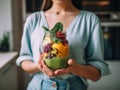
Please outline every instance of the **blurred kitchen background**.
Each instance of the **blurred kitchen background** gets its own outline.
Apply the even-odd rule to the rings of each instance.
[[[0,0],[0,90],[26,90],[26,87],[30,79],[29,75],[16,66],[15,61],[19,53],[20,47],[21,38],[23,30],[23,27],[26,17],[32,13],[32,12],[39,11],[39,8],[41,4],[41,0]],[[119,71],[120,65],[120,0],[81,0],[81,2],[80,4],[78,3],[83,10],[88,10],[93,12],[97,14],[101,21],[101,26],[102,24],[104,38],[105,54],[104,53],[105,60],[109,65],[110,69],[111,67],[112,74],[104,77],[100,80],[96,82],[88,81],[90,85],[88,90],[120,90],[120,69]]]

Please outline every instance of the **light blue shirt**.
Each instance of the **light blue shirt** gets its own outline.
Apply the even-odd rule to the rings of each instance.
[[[104,47],[102,31],[99,19],[98,18],[94,13],[86,11],[81,10],[80,12],[74,19],[68,27],[66,31],[67,37],[67,39],[69,43],[69,57],[75,60],[76,60],[77,63],[85,65],[90,64],[94,66],[100,70],[101,71],[101,75],[106,75],[110,74],[110,70],[107,63],[104,60]],[[17,60],[16,62],[19,67],[21,63],[21,62],[25,60],[30,60],[36,63],[38,62],[38,59],[41,52],[42,43],[44,38],[45,33],[43,29],[42,28],[43,25],[47,27],[48,27],[48,23],[47,22],[43,11],[39,11],[41,12],[36,12],[29,16],[26,21],[24,26],[24,30],[22,38],[21,48],[20,55]],[[86,80],[82,78],[85,83],[86,83]],[[43,75],[43,73],[40,74]]]

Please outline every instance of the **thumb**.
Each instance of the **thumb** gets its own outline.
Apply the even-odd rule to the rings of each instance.
[[[75,64],[75,60],[71,59],[68,60],[68,65],[74,65]]]

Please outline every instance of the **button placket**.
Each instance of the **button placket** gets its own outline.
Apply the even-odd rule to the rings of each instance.
[[[55,82],[53,84],[52,82],[52,86],[53,88],[57,88],[57,86]]]

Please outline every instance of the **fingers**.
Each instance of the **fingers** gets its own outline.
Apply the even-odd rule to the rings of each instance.
[[[54,72],[50,69],[48,68],[44,62],[43,58],[43,54],[40,54],[40,57],[38,62],[38,66],[40,70],[48,76],[50,77],[54,76]]]
[[[68,60],[68,66],[69,64],[68,68],[62,69],[60,69],[53,71],[49,68],[47,66],[44,62],[43,58],[43,54],[40,54],[40,57],[38,62],[39,68],[42,72],[46,74],[48,77],[57,76],[69,73],[70,72],[72,67],[74,67],[75,63],[76,64],[75,60],[71,59]]]
[[[76,64],[75,60],[71,59],[68,60],[68,64],[69,66],[67,68],[63,69],[59,69],[54,71],[55,75],[57,76],[66,74],[71,73],[72,70]]]
[[[44,62],[42,62],[43,69],[42,70],[46,75],[50,77],[54,76],[54,72],[46,66]]]
[[[43,58],[43,54],[40,54],[39,61],[38,59],[38,64],[40,64]]]
[[[55,71],[54,72],[56,76],[67,74],[65,73],[67,72],[63,69],[60,69]]]
[[[41,61],[42,63],[43,54],[40,54],[39,58],[38,63],[37,65],[39,70],[42,71],[43,65],[42,67]]]
[[[68,65],[74,65],[76,63],[75,60],[69,59],[68,61]]]

